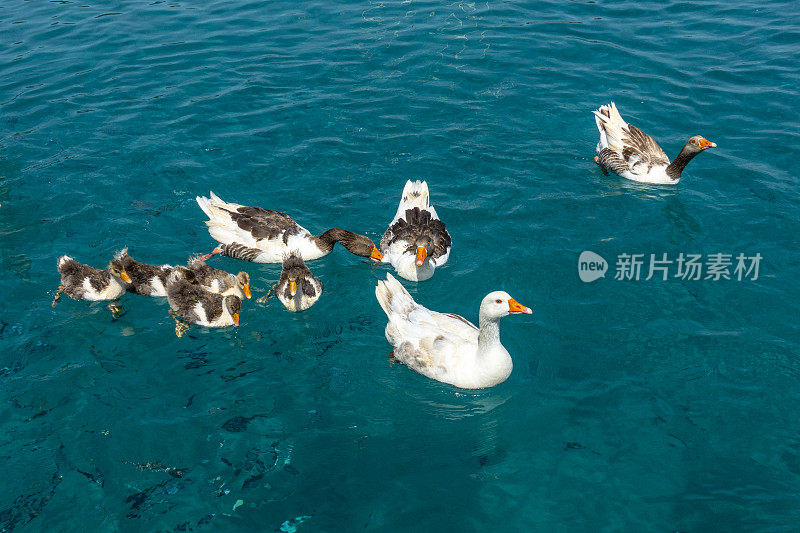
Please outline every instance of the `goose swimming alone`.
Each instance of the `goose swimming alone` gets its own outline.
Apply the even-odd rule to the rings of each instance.
[[[620,115],[615,104],[612,102],[593,111],[600,137],[597,149],[598,154],[594,159],[605,173],[610,170],[625,178],[639,182],[663,185],[677,184],[686,165],[699,153],[717,145],[700,136],[695,136],[689,139],[681,151],[672,162],[651,136],[624,121]]]
[[[400,277],[412,281],[423,281],[432,278],[435,268],[447,262],[452,245],[451,237],[430,202],[428,186],[426,182],[409,180],[405,185],[396,214],[382,238],[380,244],[384,262],[391,263]]]
[[[282,263],[285,255],[296,250],[304,261],[317,259],[330,253],[337,241],[353,254],[379,262],[383,257],[371,239],[343,229],[332,228],[317,237],[298,224],[286,213],[256,207],[224,202],[211,191],[210,197],[196,197],[197,203],[210,219],[206,223],[212,237],[223,245],[241,246],[243,249],[260,250],[261,253],[239,254],[239,258],[262,263]],[[219,246],[215,251],[203,257],[206,259],[221,250]]]
[[[531,309],[521,305],[503,291],[492,292],[483,298],[479,311],[479,328],[461,316],[431,311],[416,303],[407,291],[391,274],[387,274],[387,280],[378,282],[375,296],[389,319],[384,334],[394,349],[394,357],[412,369],[430,378],[462,388],[473,389],[490,387],[505,381],[511,373],[513,366],[509,353],[500,342],[499,329],[499,319],[510,314],[531,314]]]

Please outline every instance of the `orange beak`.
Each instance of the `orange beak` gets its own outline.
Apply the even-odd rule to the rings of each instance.
[[[232,316],[234,323],[234,324],[237,328],[239,325],[240,314],[238,313],[234,313]]]
[[[700,147],[704,149],[713,148],[717,146],[716,143],[709,141],[704,138],[700,138],[699,143]]]
[[[374,247],[369,258],[370,260],[377,261],[382,261],[383,257],[383,254],[376,248],[378,247]]]
[[[416,265],[417,267],[421,267],[423,265],[424,261],[427,256],[427,252],[425,248],[420,246],[418,246],[416,252]]]
[[[290,293],[292,297],[294,297],[297,291],[297,283],[293,281],[290,281]]]
[[[243,291],[247,299],[250,299],[252,295],[251,292],[249,284],[245,284],[243,288]]]
[[[512,298],[508,299],[509,309],[509,314],[532,314],[532,310],[529,308],[522,305]]]
[[[120,278],[127,283],[131,283],[132,281],[130,277],[125,270],[120,273]]]

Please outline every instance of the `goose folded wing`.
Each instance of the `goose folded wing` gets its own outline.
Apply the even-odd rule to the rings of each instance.
[[[282,236],[285,241],[290,236],[298,234],[304,230],[286,213],[275,211],[253,206],[241,206],[235,211],[230,212],[231,218],[241,229],[248,232],[257,240],[264,239],[275,239]]]
[[[429,234],[433,243],[433,251],[432,258],[437,259],[448,253],[452,245],[451,237],[449,233],[445,228],[445,224],[436,218],[429,223]]]
[[[654,167],[661,166],[665,166],[669,164],[669,158],[652,137],[634,126],[629,124],[623,142],[622,156],[630,171],[636,174],[646,174]]]

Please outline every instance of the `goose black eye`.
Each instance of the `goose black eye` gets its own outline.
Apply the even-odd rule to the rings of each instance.
[[[502,300],[501,299],[497,299],[496,302],[496,303],[501,304],[502,302]]]

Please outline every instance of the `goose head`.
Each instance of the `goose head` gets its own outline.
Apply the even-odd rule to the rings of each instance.
[[[531,314],[532,310],[515,301],[506,291],[494,291],[485,296],[481,303],[480,310],[480,316],[492,319],[497,320],[510,314]]]
[[[132,281],[125,267],[133,261],[127,252],[127,248],[124,248],[116,253],[114,257],[108,265],[108,271],[114,276],[121,279],[127,283],[131,283]]]
[[[247,299],[251,299],[250,280],[249,276],[245,271],[240,271],[236,276],[236,280],[239,287],[242,291]]]
[[[378,249],[370,238],[345,230],[337,228],[332,228],[321,235],[319,238],[324,241],[331,242],[338,242],[344,246],[347,250],[355,255],[368,258],[373,261],[379,262],[383,259],[383,255]]]
[[[356,234],[352,234],[347,238],[339,241],[346,249],[355,255],[368,258],[372,261],[379,262],[383,260],[383,254],[380,252],[371,239],[365,236]]]
[[[690,138],[685,145],[684,149],[694,153],[699,153],[709,148],[713,148],[717,146],[716,143],[710,141],[699,135],[697,135]]]
[[[414,243],[409,246],[408,250],[411,254],[415,254],[416,258],[415,263],[417,267],[422,267],[425,261],[433,252],[433,244],[432,240],[429,236],[425,235],[416,239]]]

